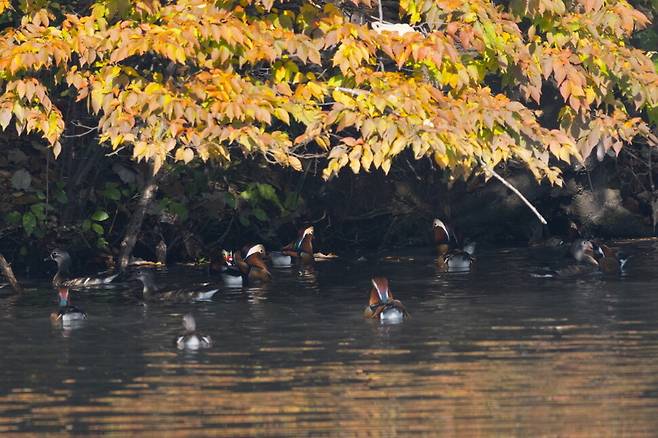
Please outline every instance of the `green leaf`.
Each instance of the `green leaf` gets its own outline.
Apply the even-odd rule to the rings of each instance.
[[[90,230],[91,228],[92,222],[89,220],[87,219],[82,222],[82,228],[83,232],[86,232]]]
[[[230,193],[226,192],[225,194],[224,192],[224,201],[227,206],[232,209],[236,209],[236,200],[234,196]]]
[[[99,210],[98,209],[91,217],[91,219],[95,221],[100,222],[107,220],[109,217],[109,216],[105,211]]]
[[[121,197],[121,193],[115,184],[109,183],[107,183],[102,193],[104,197],[114,201],[118,201]]]
[[[656,107],[647,108],[647,112],[649,120],[653,123],[658,125],[658,106],[654,106]]]
[[[240,215],[239,218],[240,223],[244,226],[248,226],[250,225],[250,221],[249,220],[246,216],[242,215]]]
[[[92,223],[91,225],[91,229],[97,234],[99,235],[103,235],[104,233],[104,229],[101,224],[96,223]]]
[[[68,198],[64,190],[58,189],[60,190],[56,190],[55,195],[55,200],[61,204],[65,204],[68,202]]]
[[[5,222],[9,225],[15,226],[16,225],[20,224],[21,222],[22,217],[20,212],[16,211],[11,211],[5,215]]]
[[[29,236],[33,233],[34,229],[36,228],[37,222],[36,218],[32,212],[27,212],[23,214],[22,219],[22,224],[26,234]]]
[[[30,206],[31,211],[38,220],[41,220],[45,219],[45,209],[46,205],[43,203],[38,203]]]
[[[256,219],[257,219],[262,222],[262,221],[266,221],[268,218],[268,217],[265,211],[260,208],[257,208],[253,209],[252,213]]]

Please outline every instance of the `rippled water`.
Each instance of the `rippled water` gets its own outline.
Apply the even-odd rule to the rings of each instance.
[[[317,263],[313,273],[277,269],[272,284],[246,289],[223,289],[210,303],[138,306],[130,296],[131,284],[77,294],[73,301],[90,315],[84,326],[69,331],[51,325],[49,317],[57,302],[46,281],[34,286],[25,297],[0,297],[0,432],[99,434],[97,433],[236,436],[307,434],[320,435],[474,435],[584,435],[607,436],[654,434],[658,426],[658,334],[657,241],[646,241],[621,244],[633,257],[623,278],[607,278],[597,275],[566,279],[537,279],[528,275],[542,267],[559,267],[569,262],[560,251],[533,248],[484,250],[478,256],[476,269],[469,274],[437,273],[431,256],[417,255],[359,263],[344,259]],[[384,326],[361,318],[367,300],[370,275],[379,272],[389,276],[392,290],[410,311],[412,318],[400,325]],[[215,346],[197,353],[177,351],[172,341],[181,330],[181,316],[189,311],[195,314],[199,330],[213,336]],[[157,274],[161,283],[174,286],[214,281],[202,269],[176,268]]]

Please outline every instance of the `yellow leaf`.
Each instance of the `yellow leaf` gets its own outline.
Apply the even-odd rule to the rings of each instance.
[[[280,120],[287,125],[290,125],[290,116],[287,111],[282,108],[274,108],[274,116],[278,119]]]
[[[368,171],[371,165],[373,160],[373,156],[372,152],[370,148],[366,146],[364,146],[363,151],[361,158],[361,164],[364,170]]]
[[[296,157],[292,156],[290,156],[288,160],[289,164],[293,169],[297,171],[301,171],[302,169],[302,164],[300,160]]]
[[[391,159],[387,159],[383,161],[381,165],[382,169],[386,175],[389,171],[391,166]]]
[[[52,151],[53,149],[53,154],[55,158],[58,158],[61,152],[61,144],[58,140],[53,146]]]
[[[186,164],[193,160],[194,156],[194,154],[193,150],[189,148],[185,148],[184,151],[183,156],[183,160]]]

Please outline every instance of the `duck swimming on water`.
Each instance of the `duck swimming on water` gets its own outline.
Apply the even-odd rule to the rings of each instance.
[[[314,226],[309,226],[300,229],[298,233],[298,238],[293,242],[287,245],[279,252],[272,252],[270,255],[273,266],[278,267],[284,267],[289,266],[295,261],[299,261],[306,264],[314,262],[313,244],[314,232]]]
[[[202,335],[196,332],[196,323],[194,317],[190,314],[186,314],[183,318],[184,333],[176,338],[176,344],[178,349],[197,350],[201,348],[209,348],[212,344],[212,340],[210,336]]]
[[[468,271],[475,260],[474,255],[476,244],[474,241],[467,244],[461,239],[453,229],[448,227],[441,219],[435,218],[433,222],[434,244],[436,245],[438,257],[437,262],[438,266],[441,271]]]
[[[234,257],[235,263],[244,278],[249,282],[267,282],[271,280],[272,276],[265,263],[264,258],[266,253],[264,245],[260,244],[254,245],[247,245],[240,251],[234,253]]]
[[[58,288],[59,304],[59,308],[57,312],[51,313],[50,318],[53,323],[58,323],[60,322],[64,325],[68,325],[76,321],[81,321],[87,319],[87,314],[82,310],[74,306],[70,302],[69,293],[69,289],[65,287]]]
[[[58,288],[63,287],[77,289],[102,285],[110,283],[118,277],[119,273],[105,277],[83,277],[71,278],[70,271],[72,261],[69,253],[64,250],[55,248],[51,252],[49,258],[57,263],[57,271],[52,280],[52,284],[54,288]]]
[[[245,276],[236,263],[233,252],[222,250],[222,260],[220,270],[222,279],[225,285],[229,287],[242,287],[246,283]]]
[[[364,309],[364,317],[370,319],[378,319],[382,322],[389,322],[393,323],[401,321],[409,316],[406,309],[399,300],[394,299],[393,295],[389,288],[389,283],[387,278],[383,277],[374,277],[371,280],[373,286],[370,292],[370,297],[368,306]]]
[[[152,271],[145,269],[139,269],[134,273],[134,278],[142,282],[143,287],[141,293],[141,297],[144,301],[157,302],[170,302],[181,303],[201,301],[210,301],[215,294],[220,290],[218,289],[211,289],[202,291],[185,289],[165,289],[158,286],[155,281],[155,277]]]

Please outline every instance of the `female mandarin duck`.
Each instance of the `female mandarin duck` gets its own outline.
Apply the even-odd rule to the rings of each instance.
[[[213,289],[202,291],[198,291],[183,289],[163,289],[156,284],[154,274],[150,270],[140,269],[135,272],[134,278],[142,282],[143,286],[141,297],[144,301],[157,302],[175,302],[180,303],[184,302],[207,301],[211,300],[213,296],[217,293],[219,289]]]
[[[571,244],[569,252],[577,264],[572,265],[556,270],[545,271],[540,273],[531,273],[530,275],[536,278],[570,277],[575,276],[589,274],[596,272],[598,268],[598,263],[594,256],[594,246],[589,240],[578,238]]]
[[[194,317],[190,314],[186,314],[183,318],[184,333],[176,338],[176,344],[178,349],[196,350],[200,348],[209,348],[212,344],[212,340],[210,336],[202,335],[196,332],[196,323]]]
[[[265,247],[261,244],[254,245],[247,245],[242,250],[235,253],[234,256],[235,263],[242,275],[244,282],[266,282],[270,281],[272,276],[266,265],[264,259],[265,253]]]
[[[69,289],[65,287],[58,288],[59,300],[59,311],[51,313],[50,318],[53,323],[58,323],[60,322],[64,325],[68,325],[75,321],[79,321],[87,319],[87,314],[82,310],[74,306],[70,302],[69,293]]]
[[[475,249],[475,241],[465,245],[462,244],[462,239],[440,219],[436,218],[433,222],[434,242],[437,248],[439,269],[445,271],[452,271],[469,270],[472,263],[476,260],[473,256]]]
[[[52,283],[53,287],[58,288],[63,287],[76,289],[107,284],[113,281],[120,274],[116,274],[105,277],[88,277],[70,278],[71,257],[67,251],[60,249],[53,249],[49,258],[57,263],[58,270],[53,278]]]
[[[407,311],[400,301],[394,299],[393,295],[389,288],[388,278],[383,277],[375,277],[371,279],[373,286],[370,292],[369,304],[364,311],[364,317],[370,319],[378,319],[383,322],[399,322],[409,316]]]
[[[313,249],[314,227],[312,226],[299,229],[298,238],[283,248],[281,252],[275,252],[271,253],[272,264],[276,267],[283,267],[290,266],[295,259],[307,264],[314,261]]]

